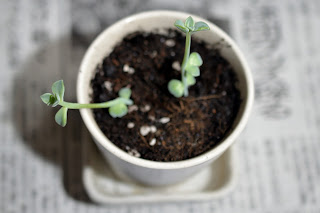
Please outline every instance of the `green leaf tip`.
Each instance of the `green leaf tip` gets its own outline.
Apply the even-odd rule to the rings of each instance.
[[[63,127],[65,127],[67,123],[67,114],[68,108],[64,107],[60,107],[62,108],[56,113],[55,118],[56,123]]]
[[[194,31],[195,27],[195,23],[192,17],[190,15],[185,21],[184,26],[185,24],[185,28],[186,26],[190,31]]]
[[[189,32],[189,30],[185,25],[183,22],[184,21],[178,20],[176,20],[174,24],[178,29],[185,33]]]
[[[194,28],[195,33],[197,31],[203,31],[210,30],[210,28],[205,22],[199,21],[201,22],[196,22],[195,25],[195,30]]]
[[[59,100],[53,95],[50,93],[46,93],[40,96],[40,97],[43,102],[49,106],[55,107],[56,106],[59,104]]]
[[[187,65],[193,66],[197,66],[198,67],[202,65],[203,63],[203,61],[201,57],[197,52],[192,52],[194,53],[191,53],[187,63]]]
[[[50,93],[46,93],[40,96],[40,97],[43,102],[48,105],[50,105],[51,102],[50,102],[52,94]]]
[[[131,95],[131,89],[125,87],[125,88],[120,89],[119,92],[119,96],[123,98],[129,99]]]
[[[55,82],[54,82],[52,86],[52,91],[55,96],[59,101],[63,101],[65,89],[64,85],[63,80],[59,80]]]
[[[182,97],[184,91],[184,87],[183,83],[179,80],[174,79],[170,81],[168,85],[168,89],[171,94],[178,98],[181,97]]]
[[[109,108],[109,114],[114,118],[118,118],[116,117],[120,118],[127,114],[128,110],[128,109],[127,105],[123,103],[119,103],[119,104],[112,106]]]
[[[195,84],[196,82],[196,81],[195,77],[188,73],[186,75],[186,82],[188,86],[191,86]]]
[[[187,65],[185,69],[186,69],[187,73],[193,76],[193,77],[197,77],[200,76],[200,70],[198,66],[193,66],[189,65],[189,66]]]

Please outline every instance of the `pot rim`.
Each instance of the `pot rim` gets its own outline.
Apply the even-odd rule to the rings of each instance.
[[[170,16],[179,17],[180,19],[184,19],[190,16],[197,20],[204,20],[209,26],[212,29],[227,43],[231,45],[233,50],[238,58],[242,67],[243,67],[244,77],[247,83],[247,96],[244,106],[242,115],[239,119],[238,124],[233,127],[225,138],[216,146],[212,149],[198,156],[188,159],[179,161],[167,162],[159,162],[135,157],[130,155],[126,152],[119,148],[109,140],[99,128],[89,109],[80,109],[80,113],[84,122],[92,136],[93,136],[100,145],[119,158],[125,161],[138,166],[154,169],[164,170],[179,169],[190,167],[202,164],[220,155],[229,148],[244,128],[248,120],[250,112],[252,108],[254,97],[254,86],[250,68],[238,46],[226,33],[214,24],[196,15],[182,12],[166,10],[154,10],[152,11],[142,12],[123,18],[107,28],[101,33],[98,36],[91,44],[87,50],[82,60],[79,71],[77,82],[77,98],[79,103],[84,103],[85,95],[89,92],[84,90],[81,83],[83,78],[82,72],[84,72],[86,64],[90,57],[89,57],[94,51],[94,46],[102,40],[103,40],[105,35],[107,35],[109,31],[117,25],[133,21],[137,19],[144,19],[153,16],[153,17]]]

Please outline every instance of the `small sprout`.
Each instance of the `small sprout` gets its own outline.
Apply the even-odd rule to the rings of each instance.
[[[173,95],[178,98],[183,96],[184,91],[184,87],[183,83],[179,80],[173,79],[172,81],[171,79],[168,85],[168,89],[172,95]]]
[[[206,23],[202,22],[194,22],[193,18],[190,15],[185,21],[177,20],[174,25],[180,30],[186,34],[186,41],[184,57],[182,62],[181,69],[181,81],[174,79],[170,81],[168,85],[168,89],[172,95],[178,98],[183,96],[188,97],[188,87],[194,85],[196,82],[195,76],[196,77],[200,76],[200,71],[199,67],[201,66],[203,62],[201,57],[198,53],[194,52],[190,54],[191,38],[191,34],[192,34],[198,31],[203,31],[211,29]]]
[[[103,103],[83,104],[65,102],[64,99],[65,88],[64,86],[63,79],[55,82],[52,86],[52,93],[46,93],[40,96],[41,99],[46,105],[54,107],[60,104],[61,108],[55,115],[55,120],[59,125],[64,127],[67,123],[67,115],[68,109],[94,108],[109,108],[109,114],[114,118],[118,117],[122,117],[127,114],[128,110],[128,105],[132,105],[133,101],[130,98],[131,94],[131,90],[128,88],[122,88],[119,92],[119,97],[115,99]]]

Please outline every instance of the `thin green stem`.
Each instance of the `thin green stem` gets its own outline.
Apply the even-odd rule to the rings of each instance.
[[[62,101],[58,104],[60,105],[67,108],[72,109],[76,109],[89,108],[93,109],[94,108],[108,108],[117,104],[123,103],[124,104],[130,105],[132,104],[132,100],[123,98],[120,97],[113,100],[101,103],[84,104],[74,103],[73,103]]]
[[[181,68],[181,76],[184,87],[184,96],[187,97],[188,95],[188,86],[186,81],[186,77],[185,68],[187,64],[187,62],[189,58],[190,53],[191,39],[191,32],[187,32],[186,34],[185,51],[183,60]]]

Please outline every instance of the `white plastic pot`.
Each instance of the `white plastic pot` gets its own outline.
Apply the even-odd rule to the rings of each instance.
[[[172,162],[157,162],[134,157],[119,148],[110,141],[103,133],[98,126],[94,118],[92,110],[86,109],[81,109],[81,115],[88,129],[103,155],[118,175],[125,178],[149,185],[164,185],[176,183],[185,179],[206,166],[215,160],[231,146],[244,128],[249,116],[252,107],[254,96],[254,88],[251,73],[246,61],[238,47],[230,37],[218,27],[209,21],[194,15],[192,15],[195,21],[205,21],[209,26],[211,30],[197,33],[192,36],[212,44],[223,41],[230,46],[221,49],[222,56],[230,62],[234,69],[238,77],[239,83],[237,85],[241,93],[242,102],[237,116],[232,129],[219,145],[215,147],[211,150],[199,156],[187,160]],[[163,29],[174,28],[174,23],[177,19],[184,20],[190,15],[182,12],[166,11],[153,11],[149,12],[145,12],[130,16],[117,22],[105,30],[96,38],[87,51],[82,61],[78,75],[77,88],[78,103],[90,103],[90,82],[94,75],[95,69],[102,61],[123,38],[130,33],[137,31],[142,31],[149,32],[158,29]]]

